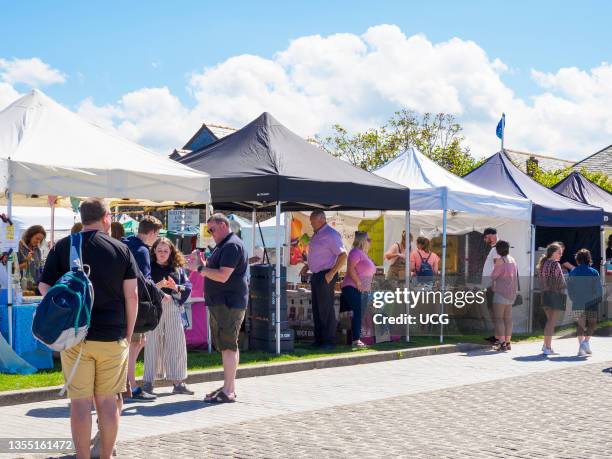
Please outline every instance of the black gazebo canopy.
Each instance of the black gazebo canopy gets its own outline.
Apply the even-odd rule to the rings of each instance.
[[[320,208],[327,210],[409,210],[409,189],[365,171],[331,155],[322,149],[308,142],[281,124],[269,113],[265,112],[243,128],[198,151],[188,154],[177,160],[197,170],[202,170],[210,174],[212,201],[215,208],[221,210],[273,210],[277,202],[282,202],[282,210],[293,211]]]

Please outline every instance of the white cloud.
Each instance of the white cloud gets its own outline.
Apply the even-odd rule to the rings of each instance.
[[[166,88],[144,88],[125,95],[114,105],[96,108],[90,100],[84,101],[79,110],[85,115],[113,125],[121,134],[164,153],[183,144],[204,121],[240,127],[264,111],[269,111],[290,128],[305,137],[324,132],[335,122],[355,131],[380,125],[395,111],[404,108],[425,112],[445,112],[455,114],[464,127],[468,145],[476,156],[491,154],[499,147],[494,128],[502,112],[507,114],[506,145],[511,148],[547,153],[566,158],[580,158],[612,142],[612,121],[608,107],[612,106],[612,65],[604,63],[593,69],[562,68],[552,74],[532,70],[531,76],[542,90],[529,100],[521,99],[502,80],[504,72],[517,72],[497,57],[491,57],[475,42],[454,38],[445,42],[433,43],[423,35],[406,36],[397,26],[381,25],[370,28],[362,35],[344,33],[327,36],[305,36],[292,41],[287,48],[268,58],[252,55],[239,55],[190,75],[187,87],[195,102],[192,107],[185,106]]]
[[[58,70],[53,68],[38,58],[20,59],[15,59],[10,60],[4,59],[0,59],[0,78],[4,81],[10,84],[16,84],[20,83],[36,87],[66,82],[66,76]]]
[[[182,146],[200,126],[202,121],[196,117],[194,112],[187,110],[174,95],[172,95],[167,87],[160,88],[146,88],[125,94],[115,105],[96,106],[91,98],[85,99],[78,108],[78,113],[86,118],[103,127],[114,128],[118,134],[145,146],[167,154],[173,148]]]

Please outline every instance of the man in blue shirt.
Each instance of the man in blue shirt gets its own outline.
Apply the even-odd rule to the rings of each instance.
[[[592,354],[590,346],[590,339],[595,329],[598,317],[599,305],[603,296],[603,291],[598,271],[591,267],[592,260],[591,253],[586,249],[581,249],[576,253],[575,258],[578,266],[569,273],[568,286],[568,294],[572,301],[572,307],[574,316],[577,323],[577,336],[579,343],[578,356],[585,357]]]
[[[211,330],[215,347],[222,355],[224,374],[224,385],[206,396],[205,401],[209,403],[227,403],[234,402],[236,398],[235,389],[235,383],[236,373],[239,361],[238,338],[248,302],[248,289],[247,280],[248,256],[241,239],[231,232],[230,223],[225,215],[216,213],[208,221],[208,230],[215,240],[216,246],[200,273],[206,278],[205,291],[205,299],[210,315]]]

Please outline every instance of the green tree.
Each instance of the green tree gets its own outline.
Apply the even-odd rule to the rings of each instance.
[[[434,114],[428,113],[421,115],[409,110],[402,110],[395,113],[383,127],[351,134],[343,127],[337,124],[333,126],[331,135],[321,138],[317,136],[317,140],[330,154],[344,159],[357,166],[370,171],[376,169],[397,156],[408,147],[414,147],[441,166],[458,175],[464,175],[478,165],[479,161],[472,157],[468,147],[463,145],[462,128],[452,115],[443,113]]]
[[[534,180],[549,188],[555,185],[569,175],[573,170],[571,167],[549,171],[544,171],[537,165],[533,163],[527,163],[527,172]],[[579,172],[586,178],[609,192],[612,192],[612,179],[605,172],[590,172],[583,167]]]

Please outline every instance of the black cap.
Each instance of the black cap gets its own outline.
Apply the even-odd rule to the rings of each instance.
[[[497,230],[494,228],[493,228],[490,227],[485,229],[483,234],[484,236],[491,235],[495,235],[497,234]]]

